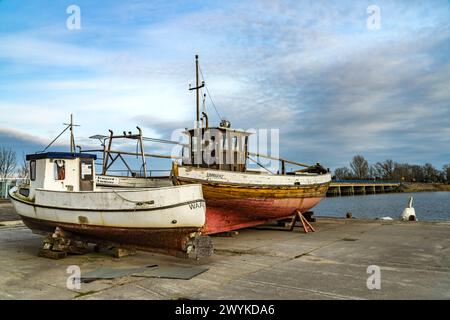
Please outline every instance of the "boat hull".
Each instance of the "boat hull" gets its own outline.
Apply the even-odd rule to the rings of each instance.
[[[205,252],[212,255],[212,250],[196,250],[199,239],[203,237],[201,232],[205,222],[205,206],[200,186],[195,186],[191,189],[168,188],[139,190],[122,190],[118,193],[114,190],[94,192],[57,192],[45,190],[36,190],[36,199],[32,200],[20,195],[17,188],[10,190],[10,197],[14,207],[24,222],[33,232],[41,234],[52,234],[58,226],[75,239],[93,243],[110,245],[122,248],[131,248],[180,256],[198,258],[203,257]],[[167,194],[172,195],[169,200]]]
[[[165,254],[187,258],[189,257],[189,246],[195,244],[195,236],[198,236],[200,229],[192,227],[176,228],[131,228],[109,227],[90,225],[85,225],[44,220],[21,216],[25,225],[35,233],[43,235],[52,234],[57,227],[65,231],[69,238],[76,240],[81,240],[86,242],[122,248],[128,248]]]
[[[206,222],[202,232],[206,234],[220,233],[263,224],[269,221],[292,217],[295,211],[306,212],[318,204],[325,197],[331,179],[330,175],[320,176],[295,177],[289,176],[276,176],[274,180],[269,176],[212,170],[197,168],[180,168],[174,170],[175,183],[180,184],[201,183],[206,204]]]
[[[260,225],[273,220],[279,220],[285,218],[291,217],[296,209],[301,212],[305,212],[311,209],[321,201],[321,197],[301,199],[301,202],[296,199],[237,199],[220,201],[216,200],[207,200],[207,208],[206,223],[204,229],[204,234],[211,234],[230,231]]]

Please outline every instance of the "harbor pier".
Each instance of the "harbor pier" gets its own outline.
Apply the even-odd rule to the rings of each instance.
[[[401,183],[396,181],[384,181],[362,180],[339,180],[335,181],[332,181],[328,190],[327,196],[345,196],[358,195],[375,194],[392,192],[396,192],[400,188]]]

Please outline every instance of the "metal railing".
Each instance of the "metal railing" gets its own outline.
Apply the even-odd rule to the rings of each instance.
[[[332,180],[332,183],[339,183],[358,184],[401,184],[401,182],[400,181],[390,180]]]
[[[162,177],[169,176],[171,172],[171,169],[162,169],[160,170],[154,169],[152,170],[147,170],[147,177]],[[113,170],[111,169],[107,171],[109,174],[121,176],[130,177],[131,175],[129,170]],[[142,170],[136,172],[136,177],[143,177]],[[97,174],[98,175],[101,173]]]
[[[30,180],[26,178],[0,178],[0,199],[7,199],[8,197],[8,191],[12,188],[21,184],[26,183]]]

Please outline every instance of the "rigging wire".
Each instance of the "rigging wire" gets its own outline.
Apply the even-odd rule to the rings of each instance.
[[[162,139],[155,138],[143,137],[144,142],[145,141],[161,143],[173,144],[180,145],[184,145],[183,143],[175,141]]]
[[[45,152],[57,139],[58,141],[58,138],[62,136],[63,133],[64,135],[64,131],[65,132],[72,126],[68,125],[55,139],[51,142],[50,142],[49,146],[48,144],[42,152],[41,150],[41,153]]]
[[[207,85],[205,84],[205,86],[207,93],[212,105],[218,116],[220,120],[223,120],[222,116],[220,114],[217,109],[215,104],[210,93]],[[206,81],[201,68],[199,64],[199,68],[203,81],[207,82]]]

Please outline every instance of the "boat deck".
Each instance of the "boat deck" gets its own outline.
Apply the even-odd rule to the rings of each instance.
[[[213,237],[216,249],[214,256],[200,261],[190,261],[162,255],[140,252],[136,255],[118,259],[106,254],[91,253],[81,256],[71,256],[62,260],[50,260],[36,256],[42,239],[21,225],[0,226],[0,299],[271,299],[450,299],[450,223],[410,222],[406,223],[318,218],[318,222],[313,224],[318,232],[305,234],[300,228],[292,232],[254,229],[241,230],[236,237]],[[123,268],[140,267],[153,264],[179,266],[194,265],[207,267],[208,271],[188,280],[182,280],[134,277],[130,276],[81,284],[81,289],[73,291],[66,288],[67,266],[78,265],[83,273],[102,267]],[[378,265],[381,269],[381,290],[369,290],[366,284],[368,276],[367,269],[369,265]]]

